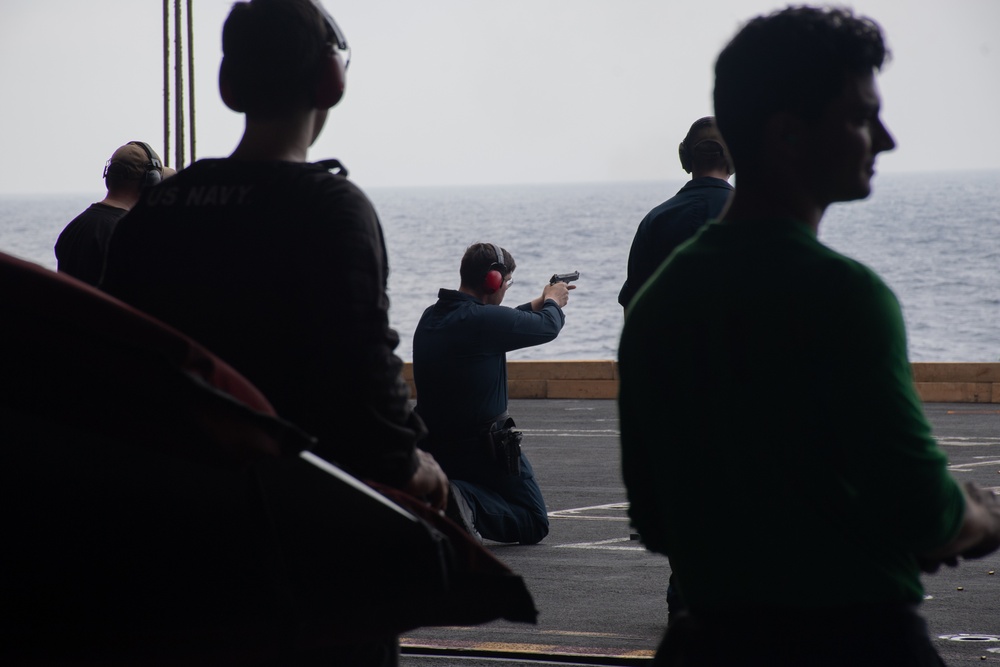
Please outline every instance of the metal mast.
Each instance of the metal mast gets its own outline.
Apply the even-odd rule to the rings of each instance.
[[[168,164],[172,148],[176,157],[170,166],[180,170],[188,164],[185,152],[185,142],[189,139],[191,162],[196,159],[195,107],[194,86],[194,55],[193,0],[186,0],[186,32],[184,28],[185,4],[182,0],[174,0],[173,22],[171,22],[170,0],[163,0],[163,74],[164,122],[164,157]],[[188,105],[186,115],[184,106],[185,80],[184,41],[187,37],[187,83]],[[173,35],[173,52],[171,52],[171,35]],[[173,64],[174,76],[170,77]]]

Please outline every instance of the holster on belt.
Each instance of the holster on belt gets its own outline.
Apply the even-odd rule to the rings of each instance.
[[[490,430],[484,435],[487,441],[489,457],[502,471],[510,475],[520,475],[520,461],[522,432],[513,429],[516,425],[513,419],[508,416],[504,419],[498,419],[491,425]]]

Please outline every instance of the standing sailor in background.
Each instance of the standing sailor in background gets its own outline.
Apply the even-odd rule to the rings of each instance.
[[[146,142],[132,141],[115,150],[104,169],[103,176],[107,189],[107,196],[101,201],[93,204],[69,223],[60,234],[55,245],[57,269],[89,284],[96,286],[100,279],[109,240],[118,221],[135,205],[144,189],[160,183],[164,179],[176,172],[172,169],[164,166],[155,151]]]
[[[361,477],[402,489],[442,510],[447,501],[447,480],[434,459],[416,446],[427,430],[410,407],[407,387],[401,376],[402,362],[394,352],[399,336],[389,327],[387,285],[388,265],[381,225],[369,200],[336,161],[307,163],[307,152],[326,123],[328,112],[343,96],[350,51],[343,33],[319,3],[309,0],[255,0],[235,3],[223,27],[219,83],[223,102],[246,117],[245,133],[230,158],[199,160],[147,194],[119,223],[110,245],[103,289],[193,337],[239,370],[267,396],[278,414],[319,439],[312,451]],[[346,665],[397,665],[397,638],[311,655],[284,663]],[[344,549],[350,548],[351,536],[345,535]]]
[[[439,289],[437,302],[425,310],[415,330],[413,344],[413,369],[419,413],[430,431],[427,446],[452,480],[448,515],[474,535],[500,542],[537,543],[547,535],[549,527],[546,508],[531,465],[519,446],[521,436],[509,415],[506,352],[552,341],[566,322],[562,309],[567,304],[569,290],[576,288],[564,282],[546,285],[540,296],[515,308],[500,306],[512,282],[516,263],[508,251],[492,243],[475,243],[466,250],[460,265],[461,284],[458,290]]]
[[[626,309],[637,292],[663,262],[677,247],[690,238],[708,221],[719,217],[734,188],[727,181],[734,171],[726,144],[717,128],[714,117],[704,117],[694,122],[678,148],[681,167],[693,177],[676,195],[651,210],[640,223],[629,253],[627,278],[620,291],[617,301]]]

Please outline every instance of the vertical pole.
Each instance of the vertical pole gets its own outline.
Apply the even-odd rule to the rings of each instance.
[[[189,106],[190,159],[193,163],[196,159],[196,136],[195,113],[195,103],[194,48],[193,7],[193,0],[187,0],[187,10],[188,68]]]
[[[170,50],[169,27],[169,0],[163,0],[163,98],[164,104],[163,115],[164,129],[162,155],[169,159],[170,143],[170,77],[169,72]]]
[[[175,50],[174,54],[175,74],[175,92],[176,108],[175,112],[176,140],[175,144],[176,152],[176,159],[173,167],[178,170],[184,167],[185,161],[184,105],[183,94],[183,33],[181,29],[182,21],[182,16],[181,12],[182,4],[181,0],[175,0],[175,17],[174,24]]]

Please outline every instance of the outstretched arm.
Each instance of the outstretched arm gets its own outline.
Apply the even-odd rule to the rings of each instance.
[[[575,284],[559,283],[546,285],[541,296],[537,297],[531,301],[531,307],[533,311],[537,312],[541,310],[546,300],[552,299],[561,309],[568,304],[568,291],[576,288]]]

